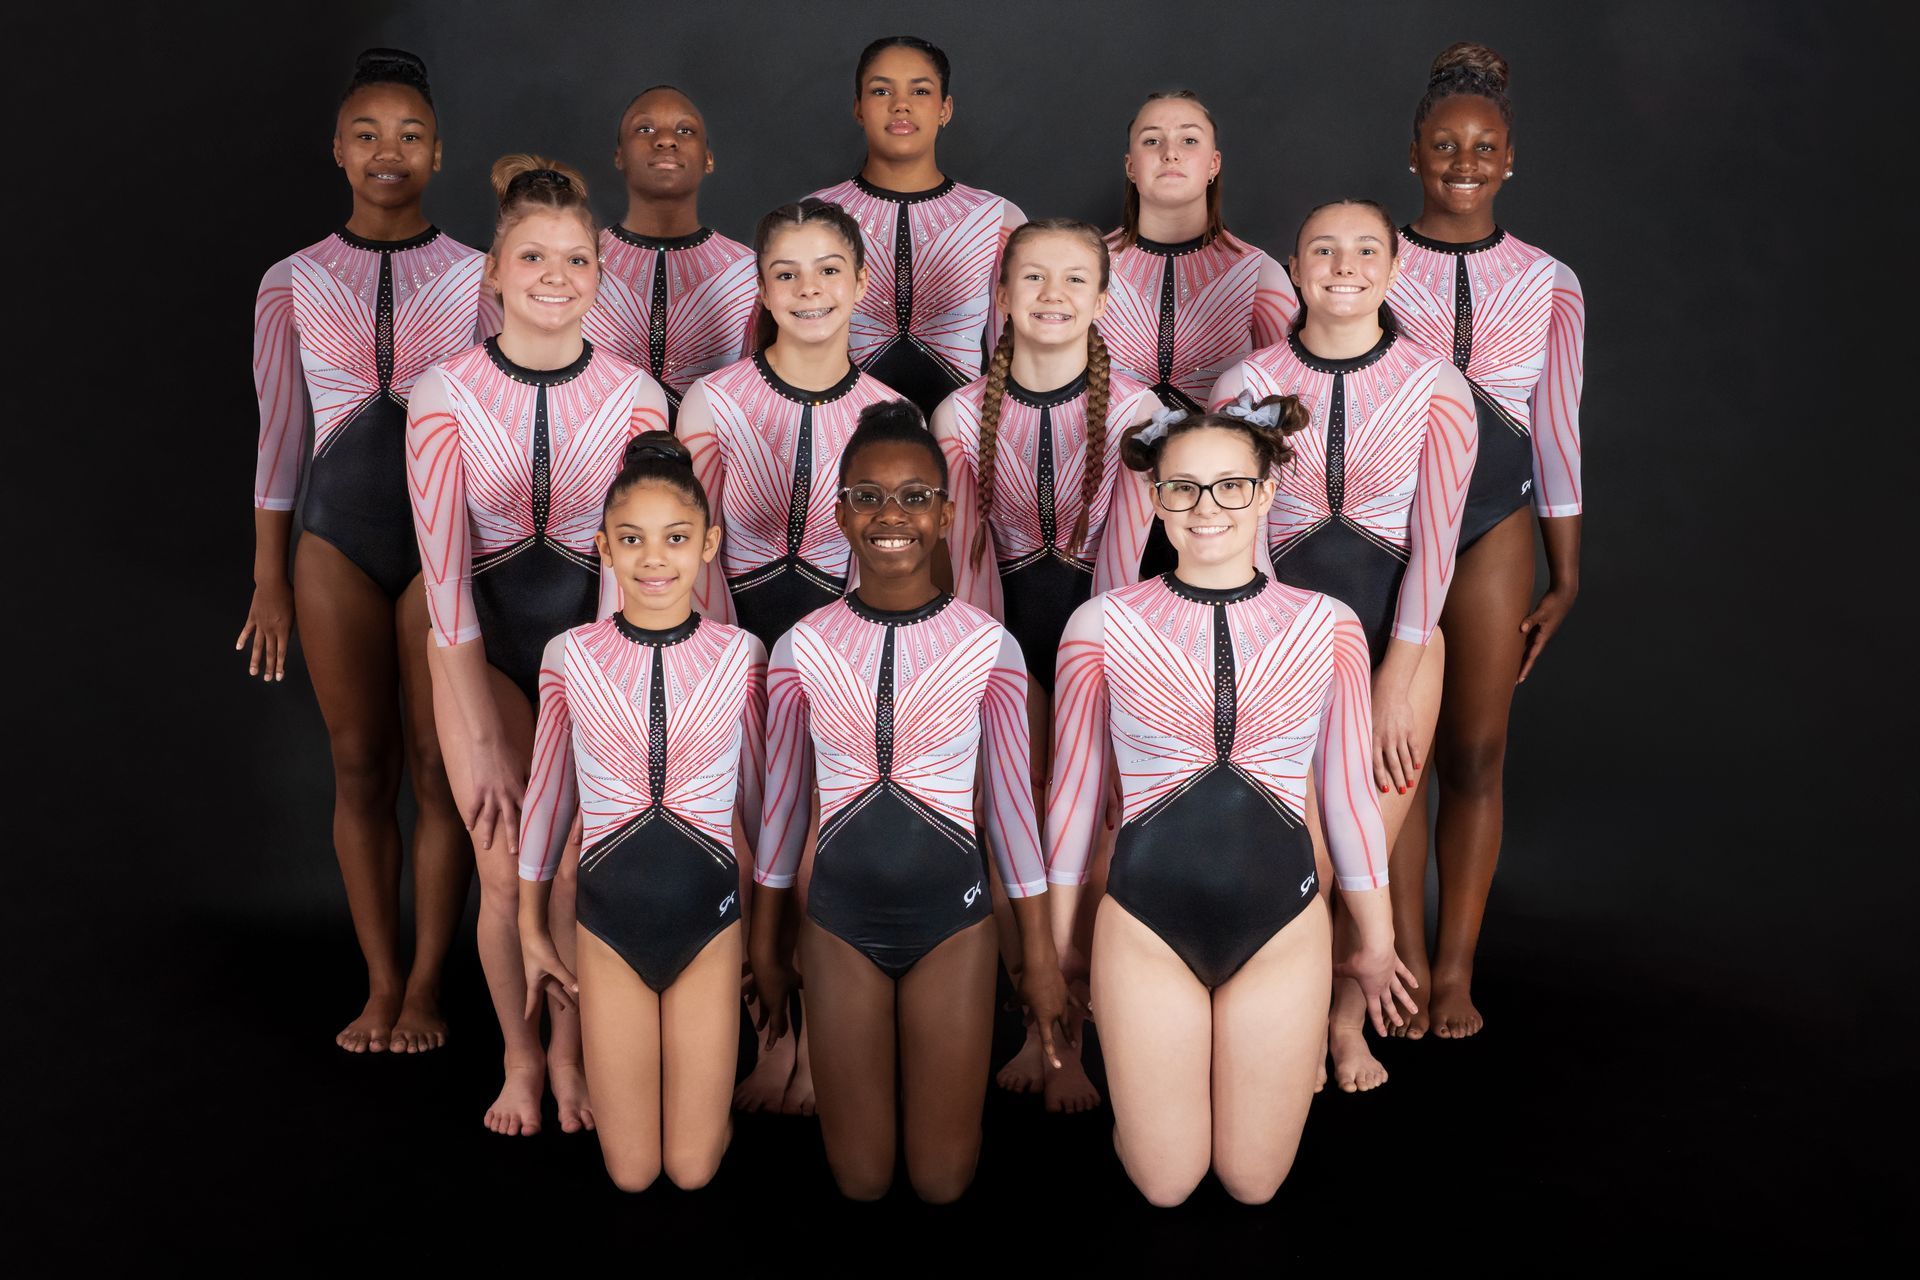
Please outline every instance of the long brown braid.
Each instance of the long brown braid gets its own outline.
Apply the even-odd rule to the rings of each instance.
[[[1010,321],[1003,329],[988,366],[979,424],[978,501],[978,525],[970,552],[972,563],[977,569],[984,555],[988,529],[988,519],[994,496],[999,421],[1013,348],[1013,328]],[[1011,236],[1006,250],[1011,250],[1023,227]]]
[[[1088,333],[1089,353],[1087,376],[1084,473],[1081,484],[1082,506],[1074,530],[1071,547],[1085,559],[1091,513],[1104,475],[1104,457],[1106,446],[1106,421],[1110,380],[1110,364],[1106,344],[1094,325]]]

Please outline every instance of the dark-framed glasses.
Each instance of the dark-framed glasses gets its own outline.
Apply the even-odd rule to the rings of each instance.
[[[879,513],[890,499],[895,501],[905,513],[914,514],[929,512],[948,494],[945,488],[911,482],[891,491],[876,484],[867,483],[843,487],[837,495],[854,510],[863,513]]]
[[[1184,512],[1196,507],[1202,495],[1210,492],[1218,508],[1230,510],[1244,509],[1253,503],[1261,481],[1255,477],[1225,477],[1206,484],[1185,480],[1155,481],[1152,486],[1158,495],[1161,507],[1168,512]]]

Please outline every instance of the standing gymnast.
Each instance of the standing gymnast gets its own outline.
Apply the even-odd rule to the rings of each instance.
[[[779,640],[770,659],[768,780],[750,947],[770,1041],[786,1033],[786,995],[797,983],[782,922],[809,832],[809,795],[818,787],[817,849],[798,937],[813,1032],[814,1078],[828,1162],[843,1195],[876,1200],[890,1187],[897,1157],[896,1129],[903,1127],[908,1176],[921,1199],[942,1204],[962,1195],[977,1166],[994,1008],[996,935],[974,805],[976,780],[984,785],[988,841],[1018,918],[1023,952],[1021,991],[1049,1049],[1067,1000],[1044,908],[1045,879],[1032,804],[1024,658],[1006,627],[934,585],[934,549],[952,525],[945,461],[914,406],[898,400],[867,408],[840,461],[838,520],[860,563],[859,586],[843,600],[812,613]]]
[[[1397,267],[1395,227],[1384,209],[1372,201],[1343,200],[1316,208],[1303,223],[1288,267],[1303,303],[1300,323],[1282,344],[1260,351],[1222,375],[1215,387],[1215,401],[1274,414],[1294,456],[1279,472],[1264,542],[1277,578],[1290,586],[1319,591],[1348,605],[1360,618],[1372,664],[1372,759],[1385,837],[1391,846],[1410,809],[1441,701],[1445,646],[1437,624],[1448,590],[1476,447],[1471,397],[1464,379],[1444,358],[1398,335],[1384,301]],[[1363,1002],[1356,982],[1337,981],[1329,1036],[1336,1084],[1348,1092],[1385,1083],[1386,1071],[1365,1046]],[[1391,864],[1396,937],[1417,950],[1421,907],[1423,867]],[[1336,897],[1336,950],[1349,920]]]
[[[939,47],[912,35],[877,38],[863,50],[856,67],[854,117],[866,134],[867,154],[861,171],[849,180],[813,194],[844,207],[862,230],[875,279],[853,319],[852,350],[856,363],[931,415],[942,399],[980,374],[988,345],[997,337],[997,319],[991,307],[997,259],[1007,235],[1026,218],[1015,205],[990,192],[957,184],[942,173],[935,157],[938,132],[953,119],[949,59]]]
[[[1005,622],[1027,659],[1036,806],[1044,806],[1055,652],[1071,611],[1095,593],[1133,582],[1153,515],[1145,485],[1119,463],[1120,431],[1162,407],[1147,387],[1109,368],[1108,353],[1096,325],[1106,307],[1110,260],[1104,238],[1092,225],[1069,218],[1025,223],[1012,234],[1002,257],[995,306],[1007,318],[985,376],[950,396],[933,416],[932,429],[947,459],[955,514],[950,550],[955,595]],[[1014,1092],[1044,1091],[1049,1110],[1080,1111],[1097,1104],[1098,1094],[1071,1046],[1061,1046],[1062,1072],[1046,1070],[1037,1028],[1029,1026],[1024,1046],[995,1079]],[[1019,976],[1010,909],[996,882],[995,902],[1009,974]]]
[[[1074,612],[1061,645],[1056,694],[1054,768],[1048,820],[1055,943],[1066,946],[1105,802],[1108,762],[1118,763],[1124,814],[1093,936],[1092,983],[1115,1118],[1115,1147],[1133,1182],[1154,1205],[1181,1204],[1212,1166],[1230,1195],[1248,1204],[1268,1201],[1290,1169],[1319,1072],[1332,973],[1357,979],[1377,1030],[1411,1004],[1394,953],[1385,846],[1371,771],[1372,717],[1365,632],[1353,611],[1333,598],[1273,582],[1254,565],[1274,493],[1273,473],[1290,453],[1270,414],[1233,407],[1218,415],[1165,411],[1125,436],[1126,465],[1152,475],[1154,501],[1179,559],[1175,571],[1097,597]],[[1358,941],[1330,971],[1330,939],[1308,827],[1308,776],[1319,796],[1318,814]]]
[[[688,97],[669,85],[644,90],[629,103],[620,123],[614,162],[626,180],[628,206],[624,221],[601,232],[602,281],[596,302],[583,323],[584,333],[595,345],[647,370],[667,393],[671,424],[688,389],[699,378],[747,354],[756,297],[752,250],[700,224],[698,188],[714,166],[704,118]]]
[[[603,574],[595,543],[606,493],[632,435],[665,426],[666,397],[646,372],[596,348],[581,335],[581,319],[593,303],[598,281],[597,236],[583,181],[577,173],[530,155],[511,155],[496,162],[491,176],[500,203],[486,281],[504,303],[501,335],[429,369],[416,386],[407,426],[407,468],[435,643],[430,650],[434,704],[453,794],[472,838],[481,884],[478,948],[506,1043],[504,1088],[485,1116],[488,1128],[507,1135],[537,1132],[546,1077],[550,1075],[563,1131],[592,1125],[574,1012],[555,1006],[551,1055],[542,1050],[538,1022],[523,1015],[527,1000],[517,923],[519,814],[531,760],[541,659],[552,636],[617,609],[621,591],[612,573]],[[563,950],[571,951],[573,879],[565,859],[553,910]]]
[[[262,281],[256,306],[254,369],[261,419],[255,487],[255,592],[236,649],[251,646],[249,674],[282,681],[297,607],[310,677],[328,731],[334,771],[333,840],[369,982],[365,1007],[334,1039],[349,1052],[425,1052],[446,1041],[438,998],[444,962],[467,893],[468,865],[437,742],[425,646],[426,609],[406,490],[403,442],[407,399],[423,369],[498,328],[497,311],[481,287],[485,259],[426,222],[421,200],[442,153],[425,65],[410,52],[373,48],[362,53],[338,111],[332,151],[353,192],[347,226],[271,267]],[[394,810],[404,759],[414,791],[415,942],[411,967],[402,963],[399,936],[401,836]],[[289,585],[286,555],[304,456],[302,434],[309,410],[315,427],[301,537]]]
[[[738,993],[743,959],[739,899],[759,827],[765,711],[765,650],[751,634],[693,613],[692,591],[702,565],[717,553],[721,537],[683,447],[662,432],[635,437],[607,497],[596,545],[624,594],[621,612],[556,637],[547,647],[541,677],[541,705],[520,845],[520,931],[531,1020],[544,988],[564,1005],[577,993],[595,1125],[609,1174],[623,1190],[644,1191],[662,1171],[681,1188],[703,1187],[716,1170],[730,1135],[729,1109],[738,1043]],[[548,892],[576,808],[582,821],[576,970],[561,959],[549,929]],[[746,842],[735,851],[736,813]]]
[[[1584,299],[1574,272],[1494,223],[1494,200],[1515,166],[1507,62],[1485,46],[1460,43],[1439,54],[1416,112],[1408,168],[1420,177],[1424,200],[1420,217],[1402,230],[1401,268],[1388,296],[1409,337],[1450,357],[1471,385],[1480,445],[1461,536],[1458,567],[1441,621],[1448,638],[1446,692],[1436,737],[1439,912],[1427,1012],[1410,1020],[1405,1036],[1470,1037],[1484,1024],[1471,996],[1473,959],[1502,839],[1504,761],[1512,694],[1564,621],[1578,594],[1582,503],[1579,404],[1583,379]],[[1405,826],[1393,864],[1425,867],[1427,839],[1425,792],[1414,803],[1423,820]],[[1534,514],[1538,514],[1551,581],[1535,602]],[[1416,947],[1412,959],[1423,983],[1427,956]],[[1409,906],[1419,911],[1421,896],[1409,887]]]

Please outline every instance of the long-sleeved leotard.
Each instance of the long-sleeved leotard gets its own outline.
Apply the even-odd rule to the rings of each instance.
[[[637,432],[664,429],[666,404],[662,389],[643,371],[586,343],[578,359],[561,369],[533,370],[514,364],[493,338],[425,372],[416,387],[407,424],[407,474],[436,642],[445,647],[484,637],[487,658],[537,702],[541,657],[552,636],[618,608],[619,590],[611,575],[603,575],[594,542],[608,488],[620,469],[625,444]]]
[[[1340,888],[1358,892],[1387,884],[1387,851],[1369,766],[1372,726],[1368,657],[1358,619],[1338,600],[1276,583],[1259,573],[1244,589],[1214,592],[1189,587],[1168,574],[1097,597],[1077,610],[1062,641],[1054,721],[1054,754],[1048,820],[1050,882],[1083,884],[1105,798],[1107,761],[1117,758],[1124,808],[1107,894],[1161,937],[1205,986],[1222,984],[1314,899],[1315,861],[1305,821],[1309,771]]]
[[[272,266],[262,279],[255,311],[254,378],[261,413],[254,504],[268,510],[291,511],[300,489],[306,412],[312,408],[314,441],[303,517],[304,529],[334,546],[395,600],[420,570],[404,478],[406,403],[421,372],[498,329],[499,307],[482,285],[485,256],[431,227],[418,236],[398,241],[372,241],[342,230]]]
[[[1283,267],[1261,250],[1224,233],[1208,244],[1203,237],[1173,245],[1142,239],[1113,253],[1108,307],[1099,325],[1116,369],[1145,384],[1168,406],[1196,410],[1208,403],[1216,378],[1254,350],[1281,341],[1299,308],[1297,296]]]
[[[987,344],[998,338],[998,320],[991,302],[1001,254],[1010,231],[1027,221],[1023,212],[1002,197],[948,180],[924,192],[904,193],[878,188],[858,176],[812,194],[842,207],[862,228],[869,284],[851,322],[850,347],[855,363],[931,415],[943,398],[981,373]]]
[[[847,587],[852,554],[834,518],[839,460],[863,407],[897,397],[892,390],[854,368],[835,386],[813,393],[781,380],[761,353],[701,379],[683,403],[678,430],[724,532],[721,550],[696,587],[696,607],[705,615],[742,625],[769,646],[802,617],[840,597]]]
[[[809,615],[775,645],[769,666],[768,763],[765,815],[756,861],[757,882],[782,889],[795,879],[809,823],[811,788],[818,786],[820,828],[806,906],[810,918],[897,979],[944,939],[992,914],[973,803],[976,775],[984,782],[988,842],[1010,897],[1044,892],[1045,874],[1032,799],[1025,660],[1006,629],[980,610],[944,595],[917,610],[895,613],[872,610],[852,596]]]
[[[603,270],[597,301],[583,321],[583,333],[600,348],[644,369],[663,386],[668,399],[670,424],[676,419],[681,401],[696,380],[749,354],[757,287],[754,254],[748,247],[707,228],[680,238],[648,238],[616,225],[601,232],[600,247]]]
[[[1442,358],[1406,339],[1387,333],[1373,349],[1353,359],[1327,360],[1312,355],[1293,335],[1223,374],[1214,391],[1217,406],[1248,390],[1256,400],[1269,395],[1297,395],[1312,412],[1308,427],[1288,438],[1296,456],[1276,474],[1277,492],[1268,519],[1267,546],[1276,578],[1290,585],[1325,593],[1351,606],[1362,622],[1374,666],[1384,658],[1390,638],[1425,645],[1438,622],[1450,581],[1477,447],[1471,395],[1463,376]]]
[[[1035,680],[1051,695],[1058,642],[1072,611],[1092,595],[1135,581],[1153,516],[1144,477],[1121,466],[1118,447],[1125,428],[1148,419],[1161,405],[1148,388],[1122,374],[1111,374],[1105,426],[1105,463],[1087,522],[1086,554],[1071,544],[1082,506],[1087,420],[1087,378],[1084,373],[1066,386],[1044,393],[1033,393],[1007,378],[996,435],[994,492],[984,552],[977,566],[971,555],[979,520],[980,421],[987,379],[979,379],[951,395],[933,417],[932,428],[948,461],[950,494],[956,510],[948,543],[956,595],[1004,621],[1030,663]]]
[[[1480,448],[1460,539],[1462,551],[1530,499],[1542,517],[1578,515],[1582,509],[1579,407],[1583,377],[1584,297],[1572,270],[1500,228],[1483,240],[1457,244],[1433,240],[1402,227],[1399,271],[1388,298],[1407,336],[1448,358],[1464,373],[1474,393]]]
[[[557,868],[576,805],[582,822],[578,922],[614,949],[655,992],[663,991],[714,936],[740,916],[732,821],[738,810],[750,849],[757,839],[762,799],[765,713],[765,651],[754,636],[695,615],[669,631],[637,628],[618,613],[554,637],[545,652],[534,754],[522,821],[520,876],[528,880],[550,880]]]

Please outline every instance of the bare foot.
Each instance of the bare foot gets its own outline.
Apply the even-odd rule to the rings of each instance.
[[[1055,1050],[1063,1066],[1055,1068],[1043,1060],[1045,1106],[1050,1113],[1075,1114],[1096,1109],[1102,1101],[1100,1093],[1085,1071],[1080,1051],[1067,1045],[1063,1040],[1055,1040]]]
[[[1483,1029],[1484,1020],[1470,998],[1471,970],[1461,975],[1444,975],[1437,972],[1433,975],[1433,988],[1428,997],[1428,1005],[1433,1033],[1440,1038],[1451,1039],[1471,1037]]]
[[[1367,1047],[1363,1030],[1332,1027],[1329,1032],[1329,1046],[1334,1066],[1333,1077],[1342,1091],[1350,1093],[1368,1091],[1386,1083],[1389,1074]]]
[[[388,1049],[395,1020],[401,1010],[402,998],[399,994],[384,994],[372,993],[360,1014],[336,1035],[336,1045],[351,1053],[381,1053]]]
[[[783,1115],[813,1116],[816,1111],[815,1091],[811,1072],[808,1033],[804,1026],[798,1036],[794,1068],[779,1108]]]
[[[1029,1023],[1026,1028],[1025,1041],[1017,1053],[1007,1061],[996,1075],[995,1082],[999,1087],[1013,1093],[1022,1094],[1038,1092],[1043,1086],[1043,1064],[1041,1043],[1035,1027]]]
[[[402,1004],[398,1018],[393,1027],[391,1039],[392,1051],[396,1053],[420,1053],[443,1047],[447,1038],[447,1025],[440,1013],[436,992],[409,992]]]
[[[733,1107],[745,1113],[774,1112],[779,1110],[793,1072],[795,1057],[795,1035],[787,1034],[769,1050],[761,1043],[757,1045],[758,1057],[749,1075],[737,1086],[733,1096]]]
[[[1388,1032],[1393,1037],[1416,1041],[1422,1039],[1429,1032],[1431,1025],[1432,980],[1428,959],[1423,949],[1416,949],[1413,955],[1405,961],[1420,985],[1409,992],[1417,1007],[1416,1013],[1406,1014],[1402,1009],[1403,1025],[1397,1026],[1389,1023]]]
[[[584,1070],[579,1063],[550,1061],[547,1067],[550,1086],[555,1097],[560,1125],[564,1133],[592,1131],[595,1127]]]
[[[507,1136],[530,1136],[537,1133],[541,1126],[540,1106],[544,1089],[545,1065],[507,1066],[502,1090],[483,1118],[486,1127],[493,1132]]]

